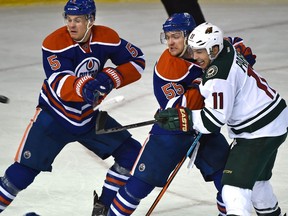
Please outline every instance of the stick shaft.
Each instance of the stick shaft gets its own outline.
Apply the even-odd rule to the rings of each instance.
[[[158,195],[155,200],[146,214],[146,216],[150,216],[153,211],[159,202],[166,191],[170,185],[172,181],[178,172],[188,156],[189,156],[194,149],[202,135],[200,132],[195,139],[187,152],[187,153],[177,165],[172,173],[169,177],[166,183]]]
[[[172,173],[169,177],[166,183],[154,201],[150,208],[146,214],[146,216],[150,216],[153,211],[159,202],[166,191],[170,185],[172,181],[178,172],[185,161],[186,157],[185,155],[182,159],[177,165]]]
[[[96,134],[103,134],[108,133],[117,132],[129,129],[136,128],[149,125],[153,124],[157,121],[155,120],[150,120],[148,121],[140,122],[132,124],[110,128],[104,129],[106,128],[96,131]]]

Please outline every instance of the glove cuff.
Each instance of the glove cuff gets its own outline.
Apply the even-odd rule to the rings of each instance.
[[[117,70],[111,67],[106,67],[108,68],[105,68],[101,71],[110,77],[114,84],[114,87],[117,88],[121,86],[122,82],[122,80],[123,80],[121,76]]]
[[[81,98],[83,97],[82,94],[83,87],[88,81],[93,80],[95,79],[90,76],[82,76],[84,77],[77,78],[75,82],[76,90],[77,95],[81,97]]]

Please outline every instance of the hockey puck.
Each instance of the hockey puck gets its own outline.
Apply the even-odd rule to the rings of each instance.
[[[7,104],[9,102],[9,98],[2,95],[0,95],[0,103],[4,103]]]
[[[30,212],[28,213],[27,213],[23,216],[41,216],[39,215],[34,212]]]

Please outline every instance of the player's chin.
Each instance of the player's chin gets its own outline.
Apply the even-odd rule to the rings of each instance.
[[[197,61],[197,64],[203,69],[207,68],[208,64],[204,61]]]
[[[70,33],[70,37],[74,40],[77,40],[75,41],[79,40],[80,37],[79,36],[77,33],[69,32]]]
[[[170,54],[173,56],[179,56],[181,54],[178,49],[169,49]]]

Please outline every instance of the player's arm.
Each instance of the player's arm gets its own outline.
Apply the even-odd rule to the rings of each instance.
[[[252,53],[251,47],[245,46],[244,41],[242,38],[238,37],[226,37],[225,39],[231,43],[239,53],[243,55],[250,65],[253,66],[256,62],[256,55]]]
[[[120,39],[120,44],[112,49],[112,54],[110,54],[111,60],[115,67],[104,68],[105,73],[113,80],[116,89],[127,85],[136,81],[140,79],[145,68],[145,62],[144,55],[140,48],[128,42],[123,39]]]
[[[182,97],[191,85],[192,81],[196,79],[202,75],[202,70],[195,65],[191,63],[180,58],[171,56],[167,50],[161,55],[158,61],[154,67],[153,83],[154,93],[157,100],[161,108],[171,107],[175,107],[183,102],[186,106],[187,103],[186,98]],[[189,103],[193,103],[192,99]]]
[[[201,93],[205,95],[205,92],[207,92],[204,102],[205,106],[201,109],[196,110],[192,110],[185,107],[169,108],[161,112],[155,114],[155,118],[160,126],[168,130],[179,130],[188,131],[194,129],[203,133],[210,133],[217,132],[226,122],[231,113],[234,98],[231,86],[227,80],[213,79],[205,83],[205,86],[201,88]]]
[[[193,125],[192,114],[191,110],[199,110],[199,111],[203,108],[204,104],[204,99],[200,93],[198,88],[191,88],[182,95],[178,97],[174,98],[169,101],[165,110],[164,111],[160,111],[155,114],[155,118],[160,126],[165,129],[170,130],[181,130],[185,132],[189,131],[193,129]]]
[[[74,88],[74,84],[77,78],[72,68],[73,64],[72,59],[67,58],[63,54],[51,51],[43,47],[42,50],[42,56],[43,66],[46,76],[46,82],[48,85],[50,90],[57,94],[53,96],[60,98],[62,100],[66,101],[83,102],[83,99],[75,92],[76,88]]]
[[[72,66],[74,65],[72,59],[70,59],[66,56],[60,53],[55,52],[51,52],[50,50],[43,49],[43,66],[47,77],[46,82],[50,88],[45,91],[52,91],[57,93],[52,95],[64,101],[75,102],[83,102],[85,101],[93,105],[94,103],[99,97],[109,93],[112,89],[114,87],[113,82],[107,74],[106,76],[103,72],[99,72],[96,79],[90,76],[77,77],[74,72]]]

